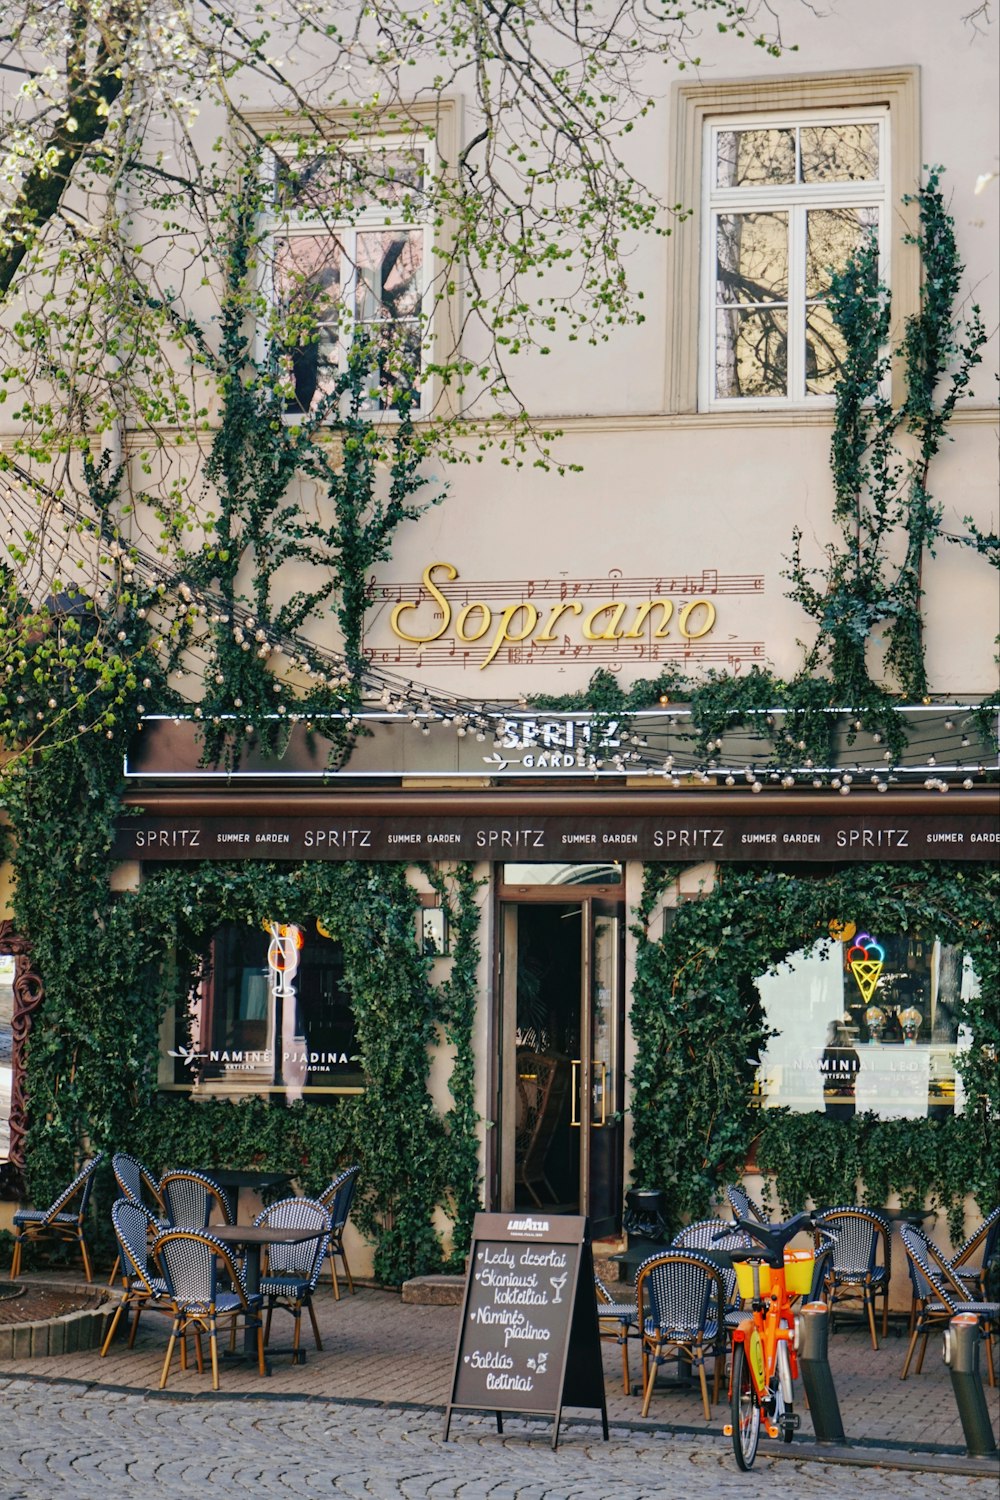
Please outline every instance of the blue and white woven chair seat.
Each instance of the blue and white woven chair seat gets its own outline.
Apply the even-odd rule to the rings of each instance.
[[[925,1312],[933,1316],[954,1316],[956,1312],[972,1314],[991,1322],[997,1321],[1000,1316],[1000,1303],[976,1301],[961,1301],[958,1305],[932,1301],[926,1304]]]
[[[13,1216],[13,1222],[15,1226],[33,1223],[39,1224],[43,1223],[56,1224],[76,1225],[78,1221],[78,1215],[64,1212],[60,1212],[52,1216],[46,1210],[26,1209],[17,1211]]]
[[[133,1348],[142,1312],[150,1307],[158,1311],[172,1309],[166,1280],[150,1264],[150,1239],[155,1233],[156,1220],[145,1206],[125,1196],[113,1204],[111,1216],[119,1251],[116,1266],[121,1268],[123,1296],[116,1310],[101,1349],[101,1357],[105,1357],[124,1313],[129,1312],[133,1318],[127,1347]]]
[[[920,1374],[930,1329],[936,1324],[940,1327],[958,1313],[971,1314],[981,1321],[986,1335],[987,1351],[987,1373],[990,1386],[996,1385],[993,1363],[993,1336],[1000,1312],[1000,1303],[972,1300],[953,1274],[945,1256],[921,1230],[905,1223],[900,1230],[900,1236],[906,1251],[915,1307],[915,1321],[901,1376],[907,1378],[910,1362],[919,1340],[921,1345],[914,1372]]]
[[[726,1307],[725,1288],[719,1267],[696,1249],[670,1249],[643,1262],[637,1275],[637,1303],[642,1330],[644,1371],[643,1418],[647,1416],[658,1369],[674,1351],[687,1357],[698,1374],[706,1420],[711,1420],[705,1369],[705,1357],[714,1357],[714,1400],[719,1398],[719,1382],[726,1344],[725,1329],[719,1318],[719,1309]]]
[[[128,1285],[132,1292],[145,1292],[155,1300],[169,1295],[165,1279],[154,1275],[146,1277],[133,1277]]]
[[[650,1338],[656,1338],[665,1343],[687,1342],[696,1339],[700,1334],[703,1341],[708,1344],[715,1338],[718,1331],[718,1323],[713,1319],[707,1319],[701,1326],[697,1325],[677,1323],[658,1323],[654,1318],[646,1318],[644,1322],[644,1334]]]
[[[313,1289],[308,1279],[282,1276],[263,1276],[260,1282],[260,1291],[263,1296],[268,1297],[282,1298],[286,1297],[302,1299]]]
[[[214,1306],[215,1317],[221,1317],[247,1310],[258,1311],[262,1307],[263,1299],[260,1293],[242,1295],[234,1291],[217,1291],[212,1301],[205,1298],[179,1296],[175,1294],[173,1299],[177,1307],[186,1314],[194,1316],[203,1315],[207,1318]]]
[[[847,1204],[823,1209],[823,1229],[815,1239],[816,1269],[813,1292],[824,1297],[830,1309],[832,1328],[834,1312],[839,1302],[860,1297],[864,1314],[867,1320],[873,1349],[877,1350],[879,1346],[875,1315],[875,1297],[882,1296],[882,1337],[887,1333],[888,1297],[891,1268],[891,1224],[882,1214],[873,1209]]]
[[[616,1300],[610,1289],[600,1277],[595,1274],[594,1279],[596,1303],[599,1325],[605,1325],[601,1330],[601,1337],[615,1340],[622,1349],[623,1384],[625,1395],[631,1395],[632,1389],[629,1365],[628,1344],[632,1329],[638,1335],[637,1317],[638,1312],[636,1303]],[[616,1324],[618,1328],[608,1329],[607,1324]]]
[[[186,1333],[195,1333],[196,1358],[201,1369],[200,1339],[196,1336],[203,1330],[209,1333],[213,1390],[219,1390],[219,1368],[217,1330],[219,1319],[231,1318],[234,1341],[237,1321],[242,1316],[256,1333],[258,1369],[261,1376],[267,1373],[264,1351],[262,1310],[264,1297],[258,1292],[248,1294],[243,1269],[235,1262],[226,1246],[207,1231],[198,1229],[175,1228],[166,1231],[155,1243],[152,1252],[165,1277],[174,1314],[174,1320],[161,1375],[160,1390],[165,1387],[176,1341],[181,1338],[181,1365],[185,1365]]]
[[[598,1303],[598,1315],[600,1319],[614,1319],[626,1325],[636,1323],[637,1309],[635,1303],[609,1301],[605,1303]]]

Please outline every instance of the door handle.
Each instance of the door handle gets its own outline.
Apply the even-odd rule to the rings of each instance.
[[[604,1127],[607,1123],[607,1064],[602,1061],[594,1061],[591,1066],[596,1072],[600,1090],[600,1120],[591,1122],[594,1128]],[[578,1112],[578,1071],[581,1066],[581,1060],[573,1059],[571,1066],[571,1126],[579,1129],[581,1122]]]

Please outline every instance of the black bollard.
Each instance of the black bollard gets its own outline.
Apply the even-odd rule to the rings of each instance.
[[[798,1359],[817,1441],[821,1443],[845,1443],[846,1439],[828,1356],[829,1312],[825,1302],[805,1303],[797,1317]]]
[[[979,1369],[979,1361],[982,1336],[977,1317],[972,1313],[953,1316],[945,1333],[944,1358],[950,1369],[952,1385],[961,1421],[968,1454],[973,1457],[994,1454],[997,1450]]]

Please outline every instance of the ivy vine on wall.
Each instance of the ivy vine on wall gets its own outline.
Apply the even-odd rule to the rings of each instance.
[[[478,1124],[473,1095],[472,1025],[477,1003],[478,919],[474,881],[468,868],[434,872],[440,898],[448,907],[454,940],[448,975],[437,985],[416,943],[417,896],[402,865],[318,862],[302,865],[249,862],[160,868],[134,890],[111,896],[107,855],[117,800],[98,786],[87,796],[85,766],[71,750],[48,758],[43,775],[23,781],[13,810],[18,842],[16,922],[32,938],[48,996],[35,1021],[28,1053],[28,1180],[33,1199],[47,1202],[70,1173],[82,1141],[94,1149],[132,1151],[158,1170],[173,1165],[288,1166],[307,1193],[323,1188],[344,1161],[360,1159],[363,1168],[354,1220],[375,1245],[375,1274],[387,1283],[463,1261],[478,1197]],[[345,986],[353,1004],[359,1060],[368,1085],[364,1094],[291,1105],[251,1097],[238,1103],[157,1092],[159,1029],[168,1006],[186,1007],[191,981],[216,927],[229,920],[255,925],[285,911],[316,916],[343,950]],[[431,1052],[442,1039],[452,1046],[451,1108],[436,1111],[428,1087]],[[437,1226],[442,1212],[454,1225],[449,1260]],[[98,1188],[96,1219],[103,1223],[110,1182]]]
[[[638,945],[632,1016],[637,1054],[632,1093],[635,1184],[666,1189],[672,1221],[705,1214],[727,1180],[740,1176],[754,1143],[761,1171],[775,1175],[780,1202],[789,1210],[815,1203],[866,1201],[878,1205],[897,1192],[906,1204],[928,1199],[948,1213],[953,1230],[959,1227],[965,1194],[972,1193],[984,1211],[993,1206],[1000,1173],[998,1054],[1000,1047],[998,931],[1000,872],[984,865],[849,866],[826,874],[800,875],[762,866],[721,867],[712,891],[669,910],[662,936],[649,927],[676,868],[648,865],[635,929]],[[752,979],[830,934],[829,922],[849,917],[874,930],[935,936],[964,946],[980,980],[980,996],[963,1001],[957,1020],[971,1032],[972,1046],[957,1056],[967,1098],[966,1113],[945,1121],[919,1120],[883,1121],[866,1114],[849,1121],[752,1107],[752,1080],[768,1028]]]

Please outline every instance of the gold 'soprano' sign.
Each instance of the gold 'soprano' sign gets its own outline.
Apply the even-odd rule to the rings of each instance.
[[[458,608],[435,583],[434,574],[440,572],[449,583],[458,579],[458,569],[448,562],[433,562],[423,572],[422,585],[436,607],[433,627],[417,634],[418,620],[410,616],[403,625],[403,617],[421,609],[421,601],[402,600],[391,609],[390,626],[397,638],[415,645],[428,645],[444,636],[452,627],[458,640],[469,645],[492,635],[480,669],[490,664],[504,644],[544,644],[558,641],[557,628],[567,630],[569,623],[578,624],[585,641],[620,641],[665,640],[674,628],[682,640],[699,640],[711,632],[716,622],[716,606],[707,598],[693,598],[675,613],[675,602],[665,596],[634,601],[607,599],[587,609],[580,599],[566,598],[549,605],[543,614],[530,599],[500,605],[495,612],[483,599],[467,602]]]

